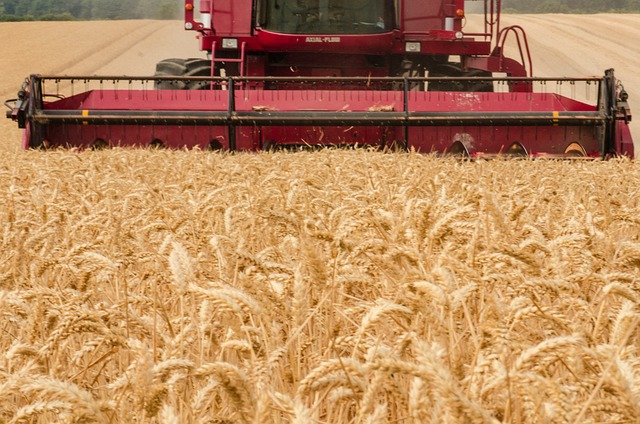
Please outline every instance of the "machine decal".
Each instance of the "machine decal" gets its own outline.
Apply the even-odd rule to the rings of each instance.
[[[313,36],[315,37],[306,37],[305,42],[310,43],[340,43],[342,38],[338,37],[319,37]]]

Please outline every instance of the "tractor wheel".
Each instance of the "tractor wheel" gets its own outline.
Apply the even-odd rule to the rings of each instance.
[[[179,59],[173,58],[163,60],[156,65],[156,69],[155,76],[177,76],[181,77],[202,76],[211,76],[211,60],[197,58],[187,59]],[[211,85],[207,82],[197,81],[155,80],[155,89],[174,90],[191,90],[208,89]]]

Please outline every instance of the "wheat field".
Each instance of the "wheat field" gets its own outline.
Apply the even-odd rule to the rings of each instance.
[[[626,159],[586,162],[523,160],[466,162],[407,153],[326,150],[317,152],[237,154],[156,150],[64,151],[19,151],[20,133],[3,118],[0,133],[0,423],[138,423],[142,424],[321,423],[640,423],[640,164]],[[11,96],[28,73],[150,74],[156,61],[197,47],[178,22],[0,23],[0,33],[11,39],[0,63],[0,93]],[[634,100],[638,42],[612,43],[616,31],[627,39],[640,40],[636,15],[613,16],[552,16],[505,17],[528,25],[540,76],[599,74],[605,67],[616,67]],[[589,32],[606,34],[590,45],[580,36]],[[575,57],[558,59],[571,48]]]
[[[519,161],[461,162],[418,155],[358,151],[252,154],[116,150],[105,152],[21,152],[0,166],[2,245],[0,252],[0,422],[237,423],[478,423],[634,423],[640,421],[640,312],[639,167],[634,161],[580,162]]]

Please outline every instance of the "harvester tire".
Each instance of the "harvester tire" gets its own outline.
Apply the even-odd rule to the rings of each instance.
[[[467,85],[467,91],[472,92],[494,92],[493,83],[490,81],[478,81],[476,82],[469,82]],[[493,73],[477,69],[472,69],[464,74],[464,76],[473,77],[491,77]]]
[[[154,76],[160,76],[164,77],[173,76],[183,76],[186,71],[185,60],[173,58],[171,59],[166,59],[161,61],[156,64],[156,71]],[[154,85],[155,89],[174,90],[185,89],[186,87],[184,83],[179,81],[165,80],[156,80]]]
[[[458,77],[462,76],[462,72],[459,66],[457,66],[452,63],[448,63],[444,64],[441,64],[429,69],[428,77],[438,78],[445,77]],[[461,81],[429,81],[427,85],[428,91],[464,91]]]
[[[467,92],[493,92],[493,86],[491,81],[449,81],[443,80],[441,81],[432,81],[428,83],[428,91],[444,91]],[[471,69],[468,71],[464,72],[459,64],[455,63],[448,63],[435,66],[429,70],[429,77],[492,77],[490,72],[477,69]]]
[[[156,64],[156,73],[176,76],[183,75],[186,71],[185,59],[173,58],[171,59],[166,59],[161,61]]]
[[[170,76],[186,77],[199,76],[211,76],[211,60],[197,58],[185,59],[172,58],[163,60],[157,63],[156,68],[155,76],[161,76],[165,77]],[[156,89],[171,90],[197,90],[210,88],[209,82],[195,81],[159,80],[154,83]]]
[[[204,76],[206,77],[211,76],[211,61],[206,59],[189,59],[185,61],[186,70],[184,76],[188,77],[199,76]],[[211,86],[210,82],[197,81],[193,81],[188,84],[188,89],[193,90],[197,90],[210,89]]]

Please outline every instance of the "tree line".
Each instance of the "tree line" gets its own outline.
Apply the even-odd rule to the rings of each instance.
[[[25,20],[81,20],[104,19],[141,19],[145,18],[162,19],[173,19],[180,18],[183,5],[183,1],[175,0],[0,0],[0,21]],[[625,12],[640,11],[640,0],[542,0],[538,1],[524,0],[503,0],[503,8],[508,12],[537,13],[586,13],[609,12]]]
[[[184,2],[176,0],[0,0],[0,21],[45,20],[88,20],[111,19],[141,19],[145,18],[158,19],[173,19],[180,18]]]
[[[506,11],[528,13],[593,13],[616,12],[636,12],[640,10],[640,0],[608,0],[604,1],[600,0],[542,0],[538,1],[524,0],[503,0],[503,7]]]

